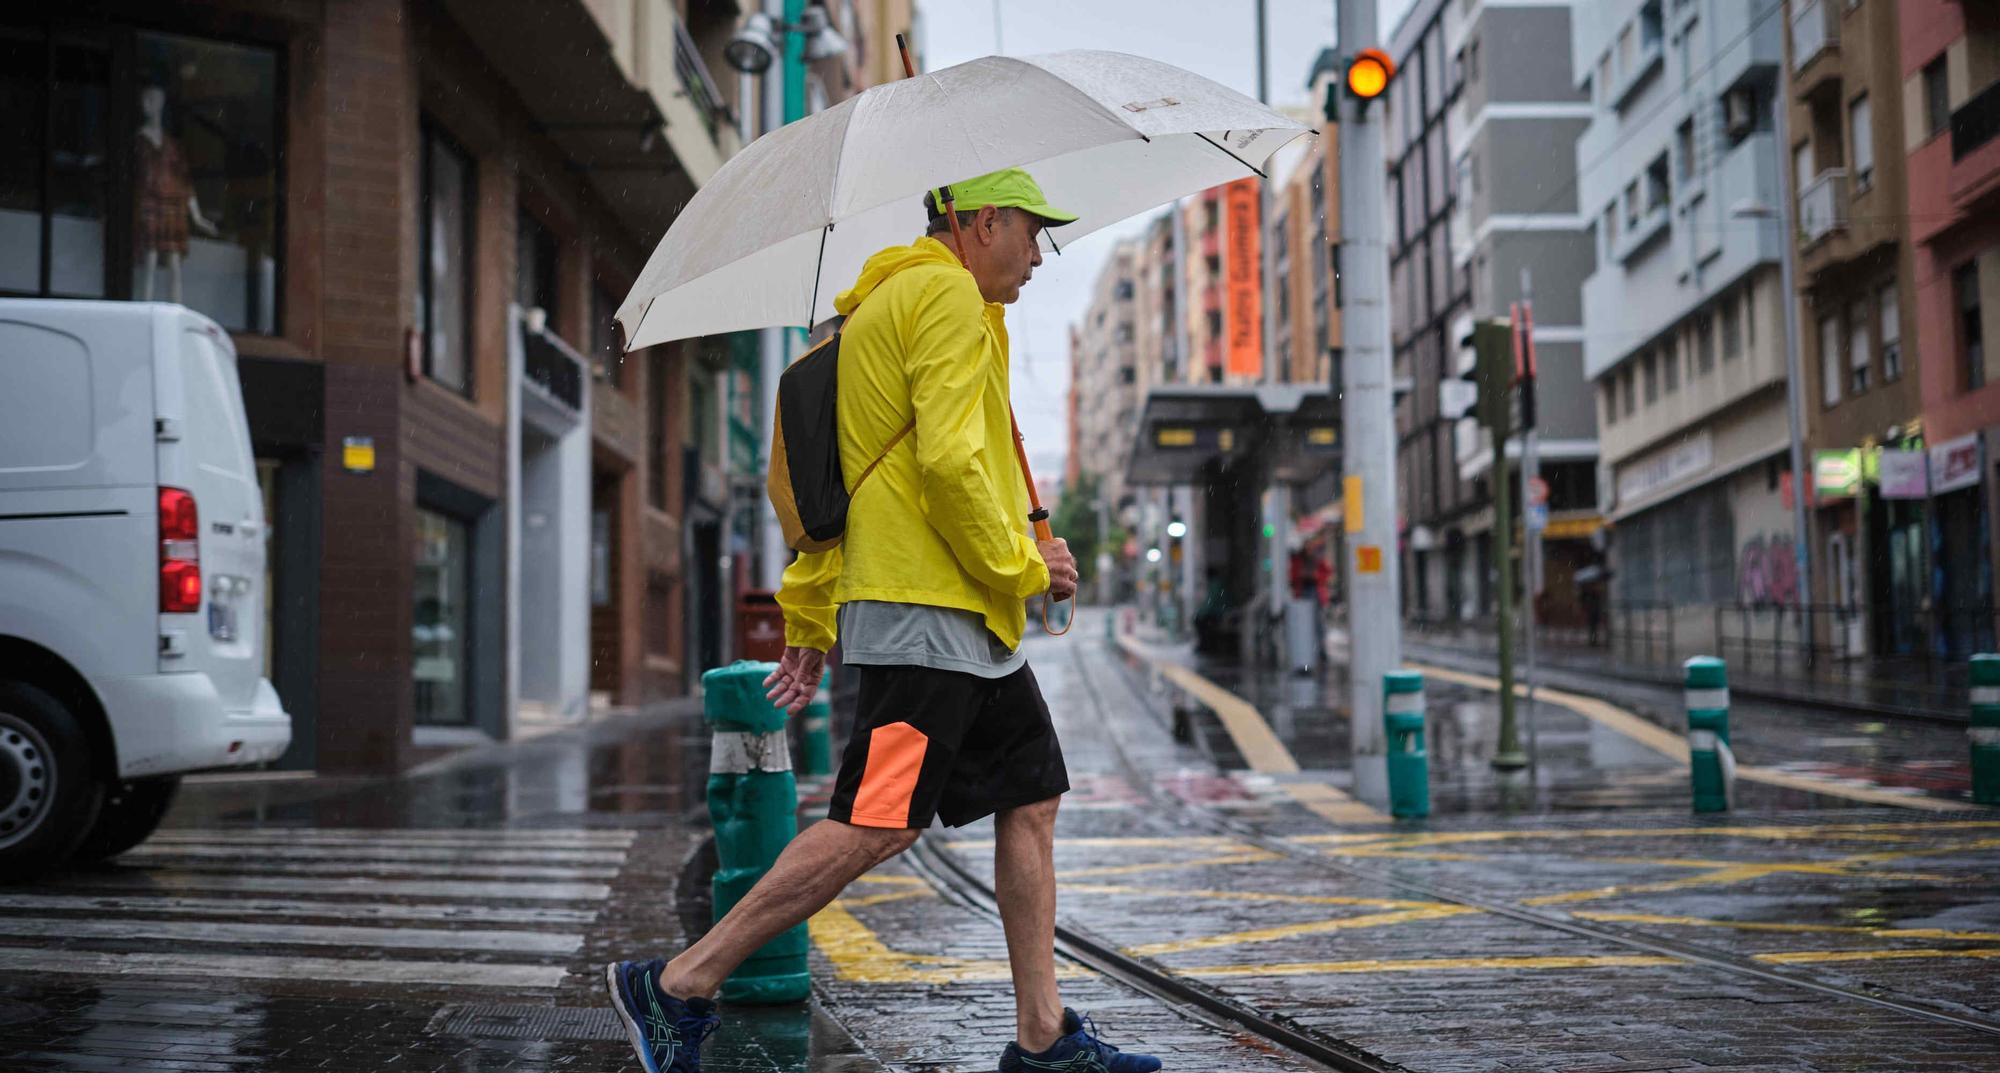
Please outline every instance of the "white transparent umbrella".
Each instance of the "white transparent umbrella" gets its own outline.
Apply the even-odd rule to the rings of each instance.
[[[1007,167],[1026,167],[1052,204],[1079,217],[1050,234],[1063,244],[1147,209],[1225,182],[1257,174],[1274,151],[1312,129],[1220,84],[1175,66],[1120,53],[1081,50],[1023,58],[993,56],[877,87],[761,137],[726,163],[681,211],[616,314],[631,349],[694,336],[775,326],[809,326],[832,315],[833,296],[852,282],[866,258],[885,246],[910,243],[925,230],[924,191]]]

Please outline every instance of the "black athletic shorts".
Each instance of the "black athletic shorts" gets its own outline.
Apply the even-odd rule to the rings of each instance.
[[[833,820],[866,827],[923,829],[937,816],[948,826],[963,826],[994,813],[1058,796],[1070,789],[1066,769],[1049,711],[1029,667],[995,680],[966,673],[900,665],[860,665],[856,725],[845,749],[828,814]]]

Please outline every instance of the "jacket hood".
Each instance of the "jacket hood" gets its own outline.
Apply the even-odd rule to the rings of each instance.
[[[869,294],[897,273],[915,267],[932,265],[945,266],[965,271],[958,259],[942,242],[927,236],[910,245],[889,247],[879,251],[868,259],[853,286],[835,297],[835,311],[842,316],[850,315]]]

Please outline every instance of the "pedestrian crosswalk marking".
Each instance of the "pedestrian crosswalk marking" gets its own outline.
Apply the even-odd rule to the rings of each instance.
[[[104,913],[142,913],[154,915],[216,915],[236,918],[336,916],[351,920],[462,921],[484,923],[565,925],[587,925],[597,918],[596,911],[538,906],[511,906],[480,903],[378,903],[289,900],[248,897],[216,898],[101,895],[0,894],[0,911],[54,911]]]
[[[256,828],[171,828],[155,833],[146,845],[222,841],[237,845],[273,844],[291,845],[326,844],[439,846],[456,845],[502,848],[515,847],[627,849],[637,836],[630,830],[591,830],[561,831],[541,829],[440,829],[280,828],[260,827]]]
[[[294,830],[264,829],[166,830],[108,870],[75,872],[34,890],[0,890],[0,971],[118,976],[149,975],[541,991],[560,986],[585,946],[585,930],[596,921],[638,833],[630,830],[440,831]],[[301,957],[267,953],[281,947],[322,947],[331,956]]]
[[[245,876],[184,872],[153,872],[142,875],[146,888],[180,891],[234,891],[267,893],[391,895],[417,897],[469,899],[485,898],[530,901],[602,901],[609,896],[609,885],[593,883],[520,883],[496,881],[402,880],[359,877],[335,877]],[[86,878],[90,888],[113,891],[131,884]]]
[[[113,939],[144,939],[253,945],[309,945],[406,949],[455,950],[524,954],[569,955],[583,948],[582,935],[510,930],[308,925],[127,919],[27,918],[0,915],[0,936],[40,938]],[[326,910],[339,911],[338,904],[328,903]]]
[[[279,843],[252,846],[220,839],[150,842],[119,857],[120,862],[148,861],[160,858],[215,859],[239,859],[243,858],[312,860],[362,858],[380,861],[443,862],[454,864],[526,864],[588,866],[592,865],[615,866],[622,864],[627,853],[621,849],[534,848],[385,844],[299,844]]]
[[[465,864],[430,862],[379,862],[360,856],[344,861],[302,861],[268,860],[259,855],[224,858],[185,859],[170,853],[121,857],[121,862],[158,867],[184,868],[193,871],[227,869],[235,874],[389,876],[483,879],[545,880],[563,882],[615,879],[619,869],[613,867],[536,866],[521,864]]]
[[[270,979],[312,983],[331,982],[523,989],[553,989],[561,985],[568,971],[560,966],[421,961],[281,957],[209,954],[113,953],[85,950],[50,951],[0,947],[0,971],[62,972],[95,976],[162,975],[223,979]]]

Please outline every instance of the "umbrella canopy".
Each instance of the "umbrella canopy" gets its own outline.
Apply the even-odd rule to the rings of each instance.
[[[850,284],[867,257],[883,247],[913,241],[926,227],[925,190],[1007,167],[1027,167],[1055,206],[1080,217],[1055,233],[1063,243],[1163,203],[1255,172],[1281,146],[1311,129],[1215,82],[1172,65],[1119,53],[1081,50],[1034,57],[988,57],[875,88],[763,136],[727,162],[682,210],[617,313],[630,348],[731,331],[813,323],[832,315],[833,295]]]

